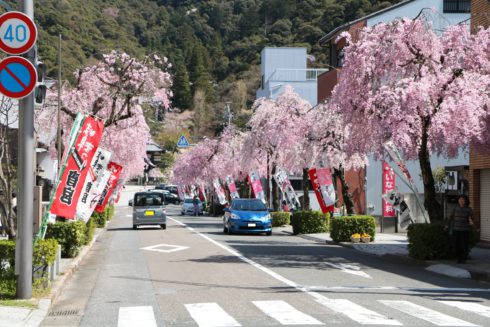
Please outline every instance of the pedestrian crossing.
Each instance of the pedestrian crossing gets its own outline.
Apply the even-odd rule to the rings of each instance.
[[[333,313],[332,312],[349,319],[359,325],[384,326],[459,326],[463,327],[484,326],[490,326],[490,321],[482,322],[484,318],[490,318],[490,307],[471,301],[435,301],[436,305],[449,306],[453,315],[460,315],[466,313],[465,317],[479,317],[479,324],[464,320],[426,307],[409,301],[401,300],[378,300],[370,302],[370,308],[373,303],[384,307],[383,312],[387,311],[398,319],[376,312],[346,299],[325,299],[318,303],[326,308],[325,312],[305,313],[299,310],[289,303],[283,300],[257,301],[250,301],[251,304],[267,317],[273,319],[266,325],[274,325],[274,320],[279,325],[289,326],[296,325],[306,326],[311,325],[321,325],[338,324],[338,320],[334,323],[329,319],[324,319]],[[234,317],[217,303],[212,302],[208,303],[197,303],[183,304],[194,324],[200,327],[222,327],[251,326],[250,317],[246,318],[242,316]],[[150,305],[145,307],[124,307],[119,309],[118,327],[134,326],[145,327],[152,327],[157,326],[153,309]]]

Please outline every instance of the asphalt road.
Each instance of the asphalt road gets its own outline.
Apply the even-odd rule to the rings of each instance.
[[[118,207],[115,218],[97,241],[91,252],[53,306],[42,326],[272,326],[293,325],[300,326],[317,325],[352,326],[490,326],[490,286],[484,283],[447,277],[425,271],[422,266],[391,257],[378,257],[347,248],[318,243],[285,233],[282,229],[274,229],[272,236],[258,235],[225,235],[222,231],[221,218],[180,216],[180,207],[168,206],[169,217],[166,230],[144,227],[136,231],[131,228],[131,207]]]

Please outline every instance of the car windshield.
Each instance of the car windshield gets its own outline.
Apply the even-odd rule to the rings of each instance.
[[[185,203],[191,203],[192,204],[193,203],[193,199],[191,198],[187,198],[189,199],[185,199]],[[201,203],[200,199],[197,199],[198,203],[200,204]]]
[[[135,206],[159,206],[163,204],[164,202],[164,198],[163,194],[159,193],[153,193],[149,194],[136,194],[135,199]]]
[[[242,200],[238,201],[234,201],[232,204],[232,210],[243,211],[265,211],[268,209],[267,208],[263,202],[259,200]]]

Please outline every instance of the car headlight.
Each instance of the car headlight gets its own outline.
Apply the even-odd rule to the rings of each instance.
[[[232,213],[230,217],[232,219],[239,219],[241,218],[237,215]]]
[[[267,215],[263,217],[262,216],[262,220],[271,220],[271,217],[269,213],[268,215]]]

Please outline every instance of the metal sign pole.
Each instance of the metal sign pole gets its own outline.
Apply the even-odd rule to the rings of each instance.
[[[19,261],[15,263],[18,267],[17,286],[17,298],[22,299],[30,299],[32,296],[32,273],[33,233],[34,173],[35,148],[34,135],[34,93],[32,93],[19,101],[19,141],[18,194],[18,231],[17,248],[19,252]],[[23,12],[32,19],[34,18],[34,7],[33,0],[24,0]],[[34,46],[25,56],[36,66],[36,49]]]

